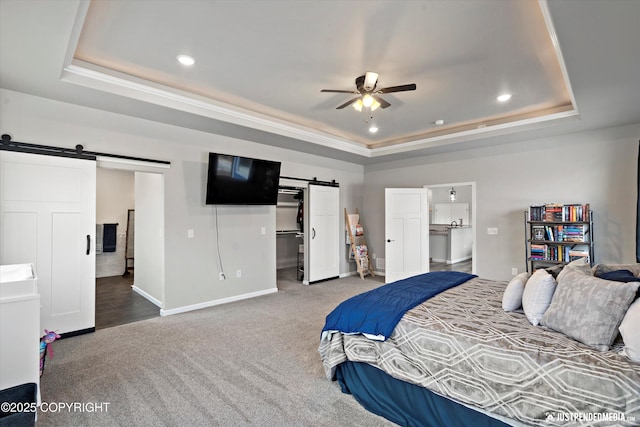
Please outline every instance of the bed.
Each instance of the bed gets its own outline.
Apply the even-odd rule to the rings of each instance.
[[[413,299],[408,308],[401,303],[399,319],[390,333],[375,330],[361,332],[349,325],[343,328],[330,322],[331,317],[343,318],[350,312],[377,313],[379,308],[389,312],[389,304],[377,292],[381,289],[405,286],[405,281],[396,282],[355,297],[355,308],[346,301],[329,314],[320,341],[319,351],[327,379],[338,380],[343,392],[350,393],[367,409],[400,425],[451,426],[537,425],[588,426],[613,425],[629,426],[640,425],[640,361],[634,361],[623,351],[625,344],[617,334],[621,319],[636,336],[640,327],[636,318],[626,318],[630,305],[638,313],[640,301],[635,302],[638,282],[615,282],[595,277],[592,269],[565,268],[565,275],[552,276],[554,289],[545,309],[547,316],[530,321],[529,310],[505,311],[503,305],[509,284],[454,272],[460,282],[422,298]],[[615,325],[615,337],[603,348],[567,330],[562,333],[547,326],[554,324],[551,314],[568,305],[566,298],[573,298],[575,306],[560,311],[574,320],[592,307],[587,295],[591,290],[587,282],[594,285],[594,298],[602,303],[604,291],[617,296],[606,300],[605,312],[620,311],[612,321]],[[407,279],[427,288],[435,272]],[[543,274],[536,272],[535,276],[521,278],[523,288],[532,291],[534,279]],[[618,285],[627,287],[623,298],[618,296]],[[589,338],[598,326],[587,325]],[[363,308],[363,300],[372,300],[370,307]],[[576,301],[573,288],[583,300]]]

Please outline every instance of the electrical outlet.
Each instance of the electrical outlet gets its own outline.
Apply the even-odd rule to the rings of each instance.
[[[220,271],[222,272],[219,272],[219,280],[225,280],[225,276],[224,272]]]
[[[498,235],[498,228],[494,227],[489,227],[491,228],[487,228],[487,234],[490,235]]]
[[[516,276],[518,273],[518,271],[516,267],[513,267],[511,272],[513,276]]]

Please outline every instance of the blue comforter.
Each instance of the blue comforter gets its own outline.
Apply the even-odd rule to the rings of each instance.
[[[322,338],[333,332],[340,332],[350,334],[362,334],[370,338],[384,341],[390,336],[396,325],[407,311],[441,292],[461,284],[476,276],[470,274],[452,271],[440,271],[427,273],[394,282],[355,296],[344,301],[327,316],[325,325],[322,331]]]

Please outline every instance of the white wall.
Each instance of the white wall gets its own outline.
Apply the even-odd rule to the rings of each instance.
[[[32,96],[12,91],[0,90],[0,121],[3,133],[10,134],[15,141],[73,148],[77,144],[83,144],[86,150],[172,161],[164,176],[165,194],[165,292],[164,309],[171,310],[265,292],[276,288],[275,227],[275,207],[218,207],[218,223],[220,230],[220,253],[227,276],[226,280],[218,281],[218,256],[215,237],[215,208],[204,204],[208,152],[213,151],[282,161],[281,173],[285,176],[323,180],[340,182],[340,213],[345,206],[351,211],[363,207],[363,166],[247,141],[230,138]],[[339,246],[340,272],[344,274],[355,268],[348,261],[346,245]],[[194,229],[194,238],[187,238],[187,229]],[[242,269],[242,278],[235,278],[237,269]],[[261,226],[267,229],[266,235],[260,235]],[[340,214],[342,230],[344,222]]]
[[[477,204],[474,214],[477,226],[476,258],[478,275],[491,279],[508,280],[511,276],[511,268],[516,266],[520,272],[525,268],[524,222],[523,211],[533,204],[552,202],[565,203],[590,203],[594,212],[595,262],[635,262],[636,177],[640,124],[543,139],[527,141],[487,148],[415,158],[366,166],[364,174],[365,190],[365,210],[367,214],[368,242],[372,253],[384,258],[384,187],[414,187],[451,182],[476,182]],[[498,227],[499,235],[487,235],[487,227]]]
[[[136,205],[134,235],[134,290],[153,302],[161,308],[165,306],[165,279],[164,212],[164,175],[156,173],[135,172],[135,191]]]
[[[114,169],[98,168],[96,170],[96,224],[113,223],[118,223],[117,231],[116,252],[106,252],[96,255],[96,278],[122,275],[125,270],[125,254],[128,210],[135,208],[134,185],[134,172]]]

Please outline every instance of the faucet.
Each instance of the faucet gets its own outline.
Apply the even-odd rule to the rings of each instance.
[[[454,219],[450,224],[450,226],[455,227],[459,226],[458,225],[458,224]]]

